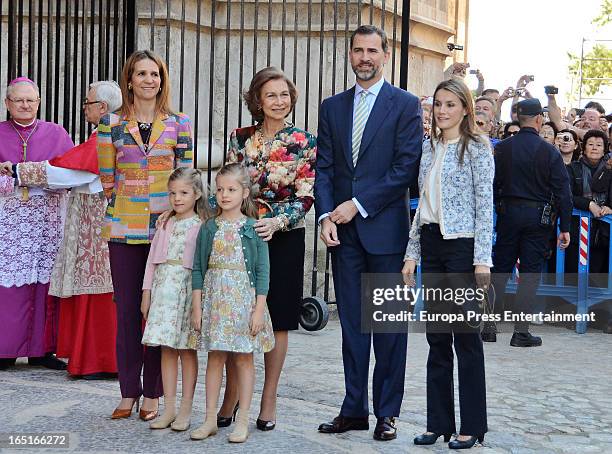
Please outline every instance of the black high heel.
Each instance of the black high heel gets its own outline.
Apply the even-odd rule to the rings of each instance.
[[[274,429],[275,427],[275,421],[267,421],[257,418],[256,423],[257,428],[261,431],[270,431]]]
[[[451,438],[452,434],[447,434],[437,433],[427,434],[425,433],[415,437],[413,441],[415,445],[430,445],[435,444],[438,438],[443,435],[444,437],[444,442],[449,442],[450,438]]]
[[[233,421],[235,421],[237,412],[239,407],[239,403],[237,402],[233,411],[232,416],[228,417],[220,416],[218,413],[217,418],[217,426],[220,427],[226,427],[230,426]]]
[[[477,441],[480,443],[482,443],[484,439],[484,434],[479,436],[470,436],[469,440],[461,441],[456,439],[452,441],[448,444],[449,449],[469,449],[473,447]]]

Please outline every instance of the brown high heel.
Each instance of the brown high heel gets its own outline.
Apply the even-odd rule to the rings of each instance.
[[[129,409],[122,409],[116,408],[113,412],[111,416],[111,419],[125,419],[130,417],[135,403],[136,405],[136,412],[140,411],[139,410],[139,403],[140,399],[138,398],[134,400],[134,401]]]
[[[158,406],[158,409],[152,410],[148,410],[140,409],[139,414],[139,418],[143,421],[150,421],[154,419],[158,416],[159,408]]]

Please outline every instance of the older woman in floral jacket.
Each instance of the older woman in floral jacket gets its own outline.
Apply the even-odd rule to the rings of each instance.
[[[291,80],[280,70],[270,67],[258,72],[251,82],[249,90],[244,93],[245,102],[257,125],[236,129],[231,134],[227,162],[242,162],[247,168],[253,183],[254,195],[259,207],[259,220],[255,225],[257,233],[269,243],[270,267],[270,288],[267,301],[275,335],[275,349],[265,354],[265,381],[257,427],[261,430],[271,430],[275,428],[277,387],[287,351],[288,331],[297,329],[303,284],[305,247],[305,228],[304,217],[314,202],[313,189],[315,173],[316,139],[313,135],[285,121],[297,102],[297,91]],[[228,384],[224,400],[218,419],[218,426],[231,425],[231,418],[222,415],[230,415],[236,404],[237,395],[233,382],[234,371],[230,361],[228,368]]]

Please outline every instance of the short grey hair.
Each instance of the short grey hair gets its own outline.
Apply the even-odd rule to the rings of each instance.
[[[6,90],[6,98],[8,98],[13,94],[13,90],[18,86],[25,85],[31,86],[36,92],[37,98],[40,98],[40,91],[38,86],[36,83],[25,80],[18,82],[9,85]]]
[[[115,81],[110,80],[106,81],[100,81],[94,82],[89,85],[89,90],[95,90],[96,101],[101,101],[107,104],[109,112],[114,112],[120,109],[122,105],[122,94],[119,86]]]

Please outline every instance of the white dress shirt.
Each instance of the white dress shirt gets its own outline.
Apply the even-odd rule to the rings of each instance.
[[[353,108],[353,122],[354,122],[357,106],[361,96],[362,91],[367,90],[368,94],[365,101],[367,106],[367,115],[366,124],[372,109],[376,101],[378,95],[386,79],[382,78],[368,89],[366,89],[360,86],[359,83],[356,83],[355,90]],[[368,218],[368,213],[354,196],[352,200],[355,204],[361,216],[364,218]],[[331,213],[323,213],[320,217],[318,221],[320,223],[324,218],[328,217]]]

